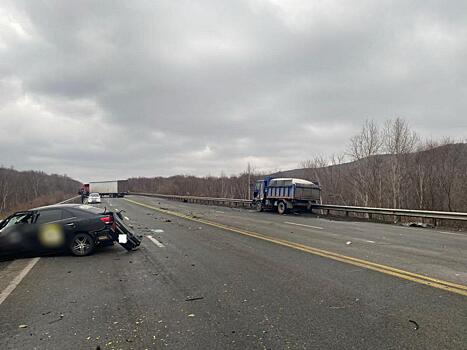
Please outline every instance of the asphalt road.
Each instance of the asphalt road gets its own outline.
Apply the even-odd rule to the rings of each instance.
[[[80,258],[68,256],[42,257],[38,260],[24,259],[0,263],[0,292],[10,288],[11,294],[0,300],[0,349],[122,349],[166,348],[179,349],[467,349],[467,296],[368,268],[314,253],[316,249],[411,272],[462,285],[467,285],[467,237],[459,233],[407,228],[373,223],[337,222],[305,216],[258,213],[247,210],[189,204],[142,197],[127,198],[157,208],[184,214],[187,218],[171,215],[121,199],[107,200],[106,207],[125,209],[136,231],[146,236],[139,250],[128,253],[118,245],[101,249],[91,256]],[[29,265],[30,270],[12,292],[10,287]],[[215,227],[216,223],[231,229]]]

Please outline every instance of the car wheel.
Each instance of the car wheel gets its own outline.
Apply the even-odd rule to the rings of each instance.
[[[278,213],[281,214],[281,215],[286,213],[287,207],[285,203],[285,202],[282,201],[278,203],[277,208]]]
[[[91,254],[93,251],[95,246],[94,241],[90,235],[86,233],[77,233],[73,238],[70,245],[70,250],[73,255],[78,256],[85,256]]]

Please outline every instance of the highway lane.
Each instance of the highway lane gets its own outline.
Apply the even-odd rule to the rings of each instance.
[[[123,208],[138,232],[156,239],[163,247],[146,238],[138,251],[128,253],[117,245],[103,249],[86,258],[76,258],[69,256],[43,257],[0,307],[0,349],[38,348],[95,349],[98,345],[102,348],[142,349],[147,348],[200,349],[223,348],[294,349],[320,348],[339,349],[463,349],[467,343],[467,297],[433,288],[275,244],[164,214],[118,199],[111,199],[112,207]],[[190,206],[195,211],[211,210],[227,216],[237,211],[226,208],[201,208]],[[161,207],[172,206],[182,211],[186,209],[185,204],[174,202],[161,202]],[[268,222],[273,215],[239,212],[243,216],[258,215],[258,219]],[[235,224],[259,226],[239,220]]]
[[[253,210],[239,209],[178,202],[148,197],[134,197],[138,202],[178,211],[187,215],[208,219],[215,222],[267,234],[269,236],[287,240],[378,263],[467,286],[467,234],[461,233],[440,231],[432,229],[413,228],[394,225],[365,222],[339,221],[332,221],[325,218],[319,218],[309,215],[286,215],[282,216],[271,212],[258,213]]]

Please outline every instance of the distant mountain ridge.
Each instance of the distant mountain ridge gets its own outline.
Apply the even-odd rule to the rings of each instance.
[[[270,175],[276,177],[295,177],[317,182],[322,186],[324,201],[328,203],[354,205],[363,205],[417,209],[457,211],[467,211],[467,143],[457,143],[444,145],[397,156],[389,154],[381,154],[358,160],[319,168],[300,168],[276,172]]]

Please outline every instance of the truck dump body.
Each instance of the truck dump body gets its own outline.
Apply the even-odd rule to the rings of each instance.
[[[272,198],[293,200],[314,201],[318,202],[320,199],[320,187],[313,183],[308,181],[297,179],[283,179],[279,178],[270,180],[269,184],[266,191],[268,198]]]

